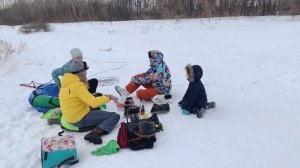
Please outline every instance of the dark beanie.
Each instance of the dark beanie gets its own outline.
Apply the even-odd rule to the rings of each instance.
[[[72,61],[71,65],[70,66],[70,72],[74,74],[78,74],[87,70],[85,68],[84,66],[84,63],[82,62]]]

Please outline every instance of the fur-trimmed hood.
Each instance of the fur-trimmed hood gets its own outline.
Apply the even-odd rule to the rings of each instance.
[[[191,82],[198,81],[202,78],[203,72],[202,68],[198,65],[194,65],[192,66],[191,64],[187,64],[185,68],[187,76],[188,76],[188,80]]]

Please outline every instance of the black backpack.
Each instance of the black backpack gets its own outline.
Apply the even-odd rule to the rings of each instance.
[[[153,148],[154,142],[156,141],[155,132],[155,127],[153,123],[153,122],[142,120],[137,123],[129,123],[127,124],[128,136],[128,149],[129,147],[132,151],[133,150],[150,149]]]
[[[151,118],[139,120],[138,122],[131,123],[133,122],[124,123],[125,125],[127,136],[127,147],[132,150],[136,150],[149,149],[153,148],[154,144],[155,141],[156,143],[156,138],[155,133],[163,130],[163,126],[162,125],[159,121],[157,115],[158,114],[154,114],[150,117]]]

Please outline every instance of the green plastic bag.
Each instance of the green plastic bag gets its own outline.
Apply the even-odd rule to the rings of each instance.
[[[120,148],[119,143],[118,145],[117,141],[113,140],[110,140],[106,145],[96,149],[93,152],[92,150],[92,154],[96,156],[109,155],[114,154],[118,152]]]

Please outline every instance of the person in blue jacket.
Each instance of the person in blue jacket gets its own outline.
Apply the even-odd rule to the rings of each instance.
[[[59,76],[63,76],[66,73],[70,73],[70,66],[73,61],[79,62],[83,62],[85,70],[86,70],[89,68],[87,64],[87,63],[82,60],[83,56],[82,51],[78,48],[73,48],[70,52],[72,59],[70,60],[61,67],[56,69],[52,71],[52,77],[56,85],[60,88],[61,86],[61,82],[59,78]],[[94,78],[88,80],[88,89],[90,93],[95,93],[98,85],[98,80]]]
[[[205,88],[201,80],[203,74],[203,70],[202,69],[199,65],[195,65],[187,64],[187,66],[185,67],[187,79],[189,82],[188,88],[183,98],[182,99],[178,104],[182,109],[182,113],[186,115],[190,114],[191,113],[195,113],[195,110],[199,109],[204,108],[207,106],[207,96]]]

